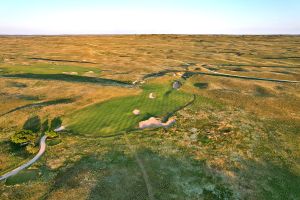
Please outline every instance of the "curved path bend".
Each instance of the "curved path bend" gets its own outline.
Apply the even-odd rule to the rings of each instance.
[[[21,171],[22,170],[28,167],[34,163],[42,156],[46,149],[46,145],[45,140],[46,142],[47,136],[45,135],[41,138],[40,143],[40,147],[39,151],[31,160],[15,169],[1,176],[0,177],[0,181],[8,178],[15,175]]]

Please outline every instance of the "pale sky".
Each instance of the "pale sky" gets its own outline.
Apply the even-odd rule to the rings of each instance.
[[[108,34],[156,34],[160,33],[165,34],[300,34],[300,0],[143,0],[30,0],[0,0],[0,34]]]

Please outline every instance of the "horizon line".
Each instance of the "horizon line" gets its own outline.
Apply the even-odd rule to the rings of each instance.
[[[180,33],[181,34],[173,33],[111,33],[113,34],[106,33],[102,33],[104,34],[98,33],[100,34],[0,34],[0,37],[7,36],[120,36],[125,35],[123,36],[132,35],[180,35],[184,36],[193,35],[212,36],[300,36],[300,33],[275,33],[273,34],[274,33],[267,34],[269,33],[257,34],[250,34],[252,33],[246,34],[221,34],[205,34],[201,33],[197,34],[193,33],[188,33],[184,34]]]

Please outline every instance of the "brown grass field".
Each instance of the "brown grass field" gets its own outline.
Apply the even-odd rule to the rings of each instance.
[[[296,81],[300,81],[300,36],[237,36],[173,35],[109,35],[105,36],[0,36],[0,176],[34,157],[22,148],[10,144],[10,137],[22,128],[25,122],[30,118],[36,116],[42,121],[59,117],[67,128],[57,139],[47,140],[47,151],[38,162],[19,174],[0,183],[0,199],[178,199],[300,199],[300,83],[288,83],[272,81],[254,80],[201,74],[202,72],[219,73],[260,78]],[[153,116],[161,118],[170,113],[176,118],[176,124],[168,129],[137,130],[137,121]],[[134,118],[130,109],[138,105],[144,112],[140,118]],[[174,80],[179,80],[183,86],[177,91],[170,89]],[[157,98],[152,101],[147,97],[150,92],[157,94]],[[182,75],[190,71],[195,74],[187,79]]]

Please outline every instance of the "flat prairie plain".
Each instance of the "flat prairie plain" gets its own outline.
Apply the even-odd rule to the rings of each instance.
[[[109,35],[105,36],[0,36],[0,176],[31,159],[34,155],[29,153],[23,148],[11,144],[10,139],[13,134],[21,130],[33,119],[42,124],[46,121],[60,120],[65,128],[56,139],[48,139],[45,154],[31,167],[0,183],[0,199],[162,199],[300,199],[300,36],[226,36],[210,35]],[[159,118],[164,122],[171,118],[177,122],[169,128],[139,129],[139,123],[151,117]],[[139,116],[132,113],[136,108],[140,111]],[[179,89],[173,87],[175,82],[179,82]],[[38,149],[38,140],[35,148]]]

